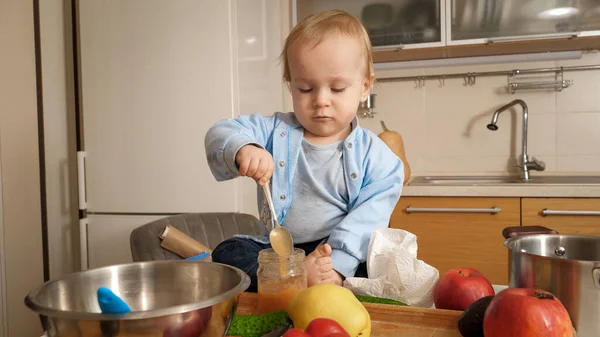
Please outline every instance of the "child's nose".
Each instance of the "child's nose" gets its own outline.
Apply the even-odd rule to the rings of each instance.
[[[313,103],[315,107],[320,108],[325,107],[329,105],[330,99],[329,94],[325,91],[327,90],[319,90],[315,92],[314,101],[314,103]]]

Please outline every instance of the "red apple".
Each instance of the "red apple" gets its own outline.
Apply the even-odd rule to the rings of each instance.
[[[477,270],[470,268],[456,268],[449,271],[439,279],[434,289],[433,296],[435,307],[439,309],[458,310],[464,311],[474,302],[483,297],[496,294],[489,280]]]
[[[575,333],[569,314],[559,299],[546,291],[529,288],[508,288],[499,292],[494,298],[487,309],[484,317],[483,326],[485,337],[525,336],[562,337],[574,337]]]

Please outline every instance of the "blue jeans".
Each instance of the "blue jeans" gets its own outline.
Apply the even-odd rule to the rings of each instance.
[[[220,243],[211,253],[213,262],[221,263],[233,266],[245,272],[250,278],[251,282],[249,288],[245,291],[252,292],[257,292],[257,283],[258,255],[261,250],[271,248],[271,244],[262,244],[249,239],[233,237]],[[322,240],[300,244],[296,244],[295,247],[304,250],[306,255],[314,251],[317,246]],[[366,263],[360,263],[354,276],[368,278],[367,272]]]

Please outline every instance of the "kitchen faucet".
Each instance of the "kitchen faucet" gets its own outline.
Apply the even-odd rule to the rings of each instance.
[[[545,164],[543,161],[539,161],[533,156],[530,162],[527,151],[528,116],[528,108],[525,102],[521,99],[517,99],[501,107],[494,112],[491,123],[487,125],[487,129],[494,131],[498,130],[497,121],[500,113],[517,104],[521,106],[523,111],[522,140],[522,151],[520,164],[515,165],[521,168],[521,179],[527,181],[530,179],[530,170],[543,171],[545,170]]]

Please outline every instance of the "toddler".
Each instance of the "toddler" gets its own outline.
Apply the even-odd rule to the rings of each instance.
[[[367,32],[357,19],[343,11],[331,10],[310,16],[293,28],[286,40],[281,56],[283,67],[283,78],[292,95],[294,111],[266,116],[255,114],[220,121],[211,127],[207,133],[205,143],[208,164],[216,180],[222,181],[242,176],[252,177],[260,187],[270,180],[276,214],[279,221],[292,235],[296,247],[305,250],[308,285],[327,283],[341,285],[346,277],[367,277],[366,260],[369,241],[374,229],[388,227],[390,216],[400,196],[404,177],[403,163],[375,134],[359,126],[356,114],[360,101],[365,101],[370,93],[374,78],[371,44]],[[238,267],[250,276],[251,284],[248,291],[256,291],[257,256],[260,250],[269,248],[268,230],[271,226],[270,212],[259,188],[259,201],[260,219],[264,226],[261,235],[255,236],[238,235],[221,243],[213,251],[213,261]],[[316,249],[317,245],[324,240],[328,242]]]

